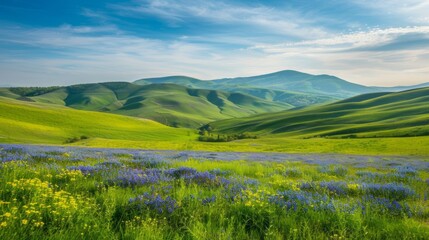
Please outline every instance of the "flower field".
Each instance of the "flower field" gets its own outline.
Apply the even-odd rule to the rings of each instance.
[[[260,154],[156,151],[52,147],[17,145],[0,145],[0,239],[429,239],[429,162],[413,158],[327,155]]]

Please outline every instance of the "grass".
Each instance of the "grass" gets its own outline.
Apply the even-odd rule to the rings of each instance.
[[[376,137],[394,137],[425,136],[429,135],[429,109],[426,104],[429,100],[429,88],[422,88],[396,93],[372,94],[364,95],[321,106],[310,107],[302,109],[257,115],[249,117],[224,120],[211,123],[209,124],[215,131],[223,133],[235,133],[249,132],[253,134],[266,135],[275,135],[279,137],[297,137],[301,138],[320,137],[353,138]]]
[[[400,155],[429,156],[429,137],[390,138],[351,139],[334,139],[316,138],[310,139],[280,138],[270,138],[267,137],[258,139],[248,139],[224,143],[219,143],[199,142],[194,140],[179,142],[161,141],[154,143],[141,141],[119,140],[93,138],[73,145],[77,146],[98,147],[121,148],[154,149],[188,150],[209,151],[217,151],[226,152],[230,151],[247,152],[276,152],[299,153],[325,153],[367,155]]]
[[[396,162],[393,168],[388,159],[373,162],[372,166],[354,167],[359,161],[327,166],[323,160],[309,164],[289,159],[279,162],[270,161],[269,157],[255,161],[234,160],[230,161],[196,159],[188,158],[184,155],[170,156],[154,153],[106,149],[72,149],[52,147],[7,146],[2,144],[0,154],[0,239],[15,239],[429,239],[429,205],[427,199],[429,193],[427,165],[421,162],[417,165],[410,165],[406,162]]]
[[[150,120],[134,118],[110,114],[86,111],[75,110],[59,106],[28,102],[30,103],[4,98],[0,98],[0,141],[7,142],[41,143],[50,144],[62,144],[66,139],[76,137],[85,136],[92,138],[116,139],[121,140],[126,139],[136,141],[184,141],[195,138],[193,131],[185,129],[172,128]]]

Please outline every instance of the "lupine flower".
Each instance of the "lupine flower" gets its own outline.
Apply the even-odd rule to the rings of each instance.
[[[103,170],[104,168],[100,166],[70,166],[66,168],[70,170],[76,170],[80,171],[85,175],[90,175],[95,173],[95,172]]]
[[[151,194],[146,192],[141,195],[140,195],[135,198],[131,198],[129,201],[129,206],[138,211],[141,211],[145,209],[148,209],[156,211],[159,214],[167,213],[170,214],[178,207],[175,200],[168,196],[164,198],[160,196],[155,194]]]
[[[364,183],[363,185],[362,183],[362,188],[368,195],[372,195],[378,197],[382,197],[394,200],[403,200],[407,198],[412,197],[416,195],[415,191],[404,185],[395,183],[381,184],[368,184]]]
[[[391,200],[386,198],[380,198],[372,196],[367,196],[359,203],[361,206],[362,210],[364,214],[368,212],[375,212],[375,211],[383,214],[387,214],[393,216],[405,216],[403,215],[410,217],[412,216],[412,212],[409,206],[405,203],[401,203],[395,200]]]
[[[109,184],[116,185],[123,187],[134,187],[149,184],[158,183],[163,181],[167,181],[172,180],[163,174],[161,170],[157,169],[138,170],[136,169],[130,169],[126,170],[122,170],[118,172],[118,176],[115,178],[107,180]]]
[[[269,202],[282,208],[293,211],[306,210],[312,209],[315,210],[326,210],[335,211],[334,206],[326,195],[318,194],[320,193],[304,192],[299,192],[289,190],[285,191],[282,191],[273,196],[269,197]]]
[[[174,169],[170,169],[164,172],[166,173],[166,174],[171,176],[177,179],[184,176],[188,176],[193,175],[197,173],[197,170],[192,168],[186,167],[179,167],[181,168]]]
[[[207,205],[211,203],[214,203],[216,201],[216,197],[214,194],[213,196],[204,198],[202,199],[202,203],[203,205]]]

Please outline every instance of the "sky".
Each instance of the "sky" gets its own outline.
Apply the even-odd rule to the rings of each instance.
[[[283,70],[295,70],[313,74],[330,74],[355,83],[373,86],[413,85],[429,81],[429,0],[282,0],[215,0],[135,0],[129,1],[101,0],[1,0],[0,5],[0,86],[46,86],[109,81],[132,81],[143,78],[176,75],[184,75],[207,80],[221,78],[258,75]]]

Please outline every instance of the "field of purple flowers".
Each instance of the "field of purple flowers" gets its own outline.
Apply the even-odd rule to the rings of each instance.
[[[429,161],[407,157],[386,157],[339,155],[315,155],[293,154],[150,151],[15,145],[0,145],[0,239],[429,239]]]

